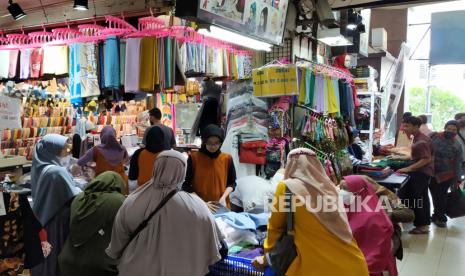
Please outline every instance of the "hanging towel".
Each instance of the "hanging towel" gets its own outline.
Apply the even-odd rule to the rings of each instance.
[[[339,112],[339,108],[337,102],[335,91],[331,77],[327,76],[326,78],[328,91],[327,93],[328,97],[328,112],[331,113],[337,113]]]
[[[7,79],[9,74],[9,67],[10,55],[10,51],[8,50],[0,50],[0,79]]]
[[[124,86],[125,84],[125,69],[127,44],[126,45],[126,40],[120,40],[119,48],[120,66],[120,86]]]
[[[48,47],[43,47],[43,59],[42,72],[41,70],[42,75],[48,74],[55,75],[62,75],[68,73],[68,46],[52,46]]]
[[[139,85],[140,74],[141,52],[141,38],[129,38],[126,43],[125,66],[125,92],[136,92],[140,90]]]
[[[98,66],[97,62],[98,58],[98,48],[97,44],[93,43],[85,43],[81,45],[80,57],[81,85],[81,96],[85,97],[100,96],[100,89],[98,79]]]
[[[146,92],[150,92],[154,90],[155,72],[155,66],[156,68],[155,59],[155,45],[157,40],[154,38],[145,37],[147,38],[142,38],[140,45],[140,67],[139,71],[140,73],[139,86],[141,90]]]
[[[33,78],[39,78],[41,75],[42,68],[43,62],[43,49],[33,49],[31,53],[30,60],[30,77]]]
[[[306,79],[307,85],[306,83],[307,92],[307,96],[305,100],[305,105],[310,107],[313,108],[315,107],[315,99],[314,101],[315,93],[315,75],[312,70],[307,70],[306,73]]]
[[[19,55],[19,50],[10,50],[9,67],[9,72],[8,77],[11,78],[15,78],[17,74],[18,59]]]
[[[31,57],[32,49],[23,49],[22,51],[21,49],[20,60],[20,79],[28,79],[30,74],[30,61]]]
[[[115,37],[110,37],[106,39],[104,46],[104,79],[105,79],[104,83],[106,88],[115,89],[119,88],[120,84],[120,71],[119,48],[119,40]]]

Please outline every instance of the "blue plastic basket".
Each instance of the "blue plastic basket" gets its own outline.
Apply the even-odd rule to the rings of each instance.
[[[264,272],[260,272],[254,269],[252,265],[252,260],[233,256],[228,256],[227,258],[221,261],[210,267],[210,275],[215,276],[274,276],[274,273],[269,268]]]

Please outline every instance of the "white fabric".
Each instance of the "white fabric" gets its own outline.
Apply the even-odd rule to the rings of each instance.
[[[10,51],[8,50],[0,50],[0,79],[7,79],[8,77],[9,72],[9,68],[10,60],[9,62],[10,56]]]
[[[225,242],[226,242],[229,248],[239,244],[246,243],[252,245],[258,245],[259,243],[256,237],[255,233],[249,230],[238,229],[232,226],[226,222],[224,218],[219,217],[215,219],[217,225],[219,229],[225,238]]]
[[[25,79],[29,78],[30,72],[30,58],[32,51],[32,49],[23,49],[22,51],[21,49],[20,60],[20,77],[21,79]]]
[[[269,205],[273,198],[275,189],[270,181],[269,181],[257,176],[253,175],[240,178],[236,181],[237,185],[233,193],[231,193],[230,198],[231,203],[241,207],[244,209],[244,212],[253,213],[262,213],[266,210],[270,210]]]

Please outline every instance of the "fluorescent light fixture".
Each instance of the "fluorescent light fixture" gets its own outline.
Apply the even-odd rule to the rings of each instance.
[[[329,46],[335,47],[338,46],[350,46],[354,44],[346,38],[342,34],[341,36],[340,28],[332,28],[334,29],[329,29],[319,30],[317,36],[318,41],[319,41]]]
[[[200,34],[214,38],[251,49],[265,51],[270,52],[272,45],[268,43],[264,42],[229,31],[215,26],[211,26],[210,31],[206,29],[198,29]]]
[[[15,3],[14,4],[12,0],[9,0],[9,5],[7,8],[10,13],[14,19],[15,20],[19,20],[27,16],[26,15],[22,9],[19,4]]]
[[[73,8],[76,10],[83,11],[88,10],[88,0],[74,0],[74,4]]]
[[[187,81],[192,81],[190,82],[196,81],[196,78],[191,77],[187,79],[189,80]]]
[[[221,86],[223,83],[222,81],[217,81],[215,82],[216,84]]]

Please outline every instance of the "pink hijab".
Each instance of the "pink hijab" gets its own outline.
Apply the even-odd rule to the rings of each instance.
[[[343,177],[346,183],[349,191],[353,193],[363,201],[369,196],[370,198],[366,204],[372,211],[368,211],[364,209],[354,212],[348,211],[347,214],[352,232],[360,248],[364,254],[367,262],[370,274],[380,274],[384,271],[389,271],[391,276],[397,276],[398,274],[394,257],[392,253],[392,245],[391,240],[394,229],[391,221],[383,209],[375,212],[379,199],[370,183],[364,177],[357,175]]]

